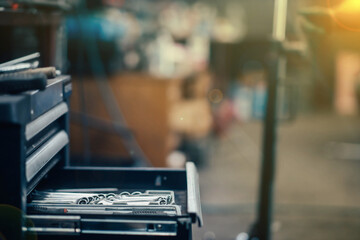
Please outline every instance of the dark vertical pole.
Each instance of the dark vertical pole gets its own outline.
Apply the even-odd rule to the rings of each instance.
[[[269,67],[268,94],[267,101],[266,116],[264,121],[263,144],[263,151],[261,171],[261,175],[257,221],[250,235],[250,239],[271,240],[271,229],[273,206],[273,196],[276,160],[276,140],[277,118],[277,86],[279,81],[285,78],[286,72],[286,60],[285,56],[281,54],[281,47],[282,43],[285,39],[287,4],[287,0],[275,0],[274,13],[273,38],[273,47],[270,58]]]
[[[283,57],[278,57],[278,59],[272,59],[270,65],[270,73],[268,85],[268,98],[266,116],[264,124],[264,130],[263,151],[261,175],[258,216],[258,232],[260,240],[271,240],[271,226],[272,216],[273,196],[276,160],[276,141],[277,113],[277,84],[286,67],[286,59]]]

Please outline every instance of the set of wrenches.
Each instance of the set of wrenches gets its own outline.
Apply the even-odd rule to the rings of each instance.
[[[174,204],[174,191],[166,191],[148,190],[144,192],[136,191],[131,193],[126,191],[118,193],[88,193],[78,192],[36,191],[32,193],[32,203],[45,204],[65,204],[88,205],[113,205],[136,206],[163,205],[170,205]]]
[[[47,191],[34,191],[31,195],[31,200],[28,204],[28,211],[32,213],[43,213],[66,214],[100,214],[111,215],[115,214],[138,215],[161,215],[172,216],[181,215],[181,205],[176,205],[174,191],[154,190],[147,190],[143,192],[136,191],[131,193],[126,191],[117,193],[113,192],[99,192],[95,189],[91,189],[87,192],[81,191],[77,192],[76,189],[68,192],[63,190]]]

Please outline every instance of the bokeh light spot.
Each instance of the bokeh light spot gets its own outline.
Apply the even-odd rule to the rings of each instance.
[[[208,97],[210,102],[214,103],[218,103],[222,101],[223,99],[223,94],[221,90],[217,89],[213,89],[209,92]]]

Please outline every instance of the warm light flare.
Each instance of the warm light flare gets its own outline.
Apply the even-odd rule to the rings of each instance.
[[[341,27],[347,30],[352,31],[359,31],[360,33],[360,0],[346,0],[340,4],[334,7],[333,6],[333,1],[335,0],[327,0],[331,15],[337,24]]]
[[[358,0],[347,0],[344,2],[338,7],[337,8],[338,11],[350,13],[352,12],[356,12],[359,13],[360,9],[360,1]]]

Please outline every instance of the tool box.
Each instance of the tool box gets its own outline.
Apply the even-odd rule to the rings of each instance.
[[[71,82],[69,76],[59,76],[48,81],[45,91],[28,91],[20,94],[0,95],[0,189],[1,193],[0,202],[0,233],[7,239],[192,239],[192,224],[196,223],[201,226],[202,220],[197,172],[193,163],[187,163],[185,169],[135,168],[72,166],[69,157],[69,99],[71,92]],[[86,189],[115,189],[120,192],[126,192],[139,194],[171,192],[173,196],[172,202],[177,205],[147,207],[114,207],[85,205],[72,208],[65,207],[56,209],[43,207],[34,208],[32,197],[39,192],[60,191],[60,189],[70,189],[82,191]],[[175,212],[165,211],[166,207],[177,210]],[[123,209],[129,210],[124,213]]]

